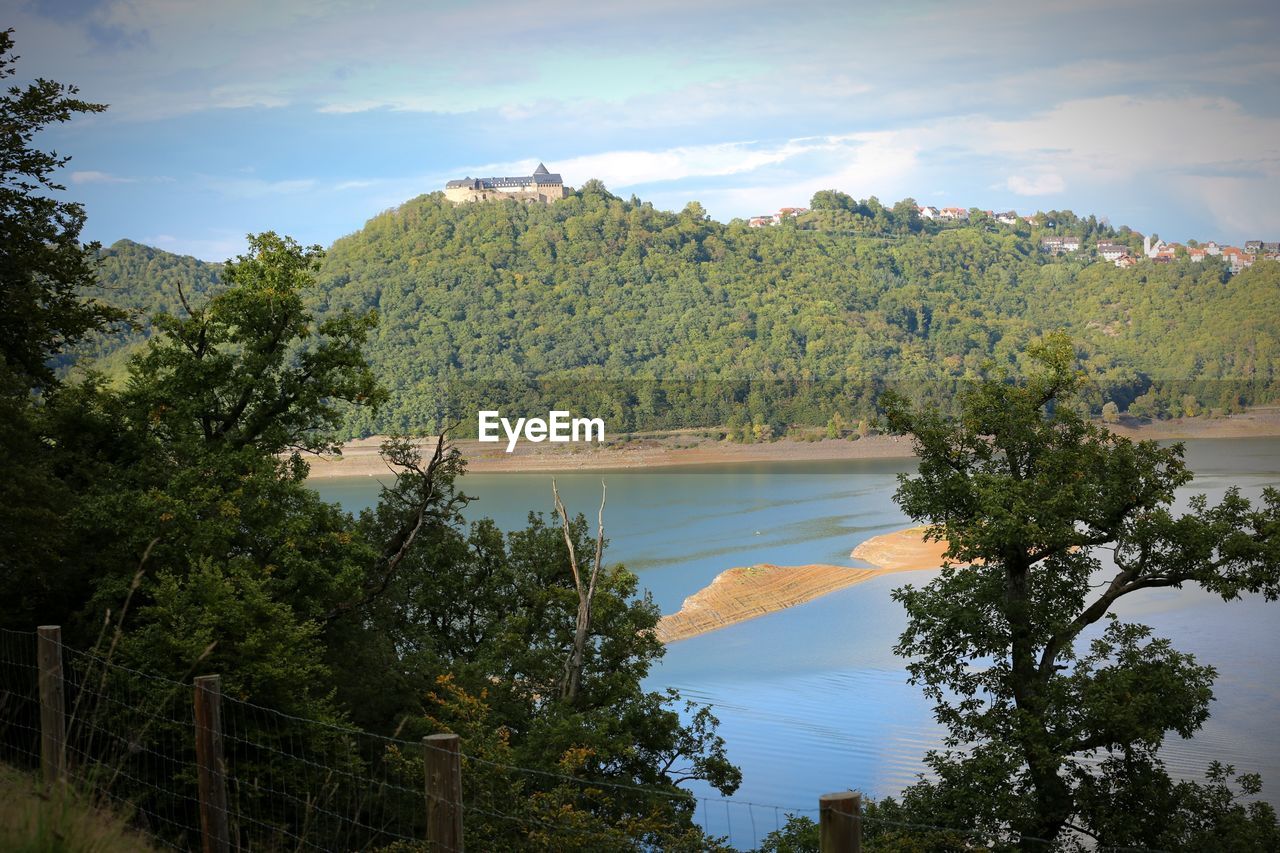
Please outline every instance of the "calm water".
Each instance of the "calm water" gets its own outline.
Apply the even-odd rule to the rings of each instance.
[[[672,645],[649,679],[650,688],[676,687],[687,697],[714,706],[731,759],[741,767],[745,778],[732,807],[712,803],[703,820],[743,847],[773,828],[781,817],[771,806],[812,810],[820,793],[855,788],[875,796],[896,793],[922,771],[921,756],[940,739],[928,705],[891,651],[906,617],[888,595],[896,585],[927,583],[932,573],[916,572],[872,580],[804,605]],[[909,523],[891,500],[898,474],[915,470],[909,460],[861,460],[555,475],[568,509],[594,518],[601,478],[608,482],[608,557],[634,570],[665,614],[728,567],[766,562],[785,565],[819,562],[855,565],[848,552],[861,541]],[[1119,611],[1123,617],[1140,620],[1219,671],[1212,718],[1194,740],[1171,739],[1163,754],[1174,772],[1198,778],[1212,758],[1264,775],[1264,798],[1280,803],[1280,660],[1280,603],[1269,605],[1257,598],[1228,603],[1191,589],[1147,591],[1130,598]],[[1218,497],[1233,484],[1253,499],[1267,486],[1280,486],[1280,438],[1189,441],[1186,455],[1197,479],[1178,495],[1181,506],[1196,492]],[[529,510],[550,511],[550,475],[544,474],[474,474],[464,477],[464,491],[479,498],[468,510],[472,517],[490,516],[506,529],[521,527]],[[320,493],[354,511],[376,500],[377,482],[371,479],[318,483]]]

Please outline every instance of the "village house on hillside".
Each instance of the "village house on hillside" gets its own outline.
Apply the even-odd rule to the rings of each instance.
[[[782,207],[777,213],[770,215],[764,215],[753,217],[748,220],[749,227],[765,227],[780,224],[785,218],[794,218],[808,212],[809,208],[799,207]]]
[[[454,203],[507,199],[529,202],[548,203],[567,197],[568,193],[560,174],[549,172],[544,164],[539,163],[532,175],[512,177],[467,178],[447,181],[444,190],[445,198]]]
[[[1081,244],[1079,238],[1067,235],[1069,236],[1044,238],[1041,243],[1042,249],[1046,252],[1053,255],[1057,255],[1069,252],[1078,252]]]
[[[1241,250],[1240,248],[1232,246],[1227,246],[1222,248],[1221,255],[1225,261],[1229,264],[1232,273],[1238,273],[1251,266],[1255,259],[1255,255]]]
[[[1106,260],[1114,262],[1120,258],[1129,254],[1129,249],[1126,245],[1110,242],[1099,242],[1096,247],[1098,255]]]

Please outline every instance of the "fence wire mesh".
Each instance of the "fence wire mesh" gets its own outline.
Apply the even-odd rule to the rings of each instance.
[[[446,851],[451,847],[428,841],[425,766],[433,745],[283,713],[236,696],[220,696],[221,777],[226,787],[225,817],[231,849],[241,851]],[[799,820],[821,821],[822,809],[750,802],[740,798],[703,797],[675,787],[662,788],[514,765],[464,751],[459,752],[465,844],[469,850],[560,851],[755,850]],[[66,775],[72,784],[99,805],[113,807],[157,848],[201,850],[202,830],[193,684],[141,672],[111,661],[108,655],[62,646],[64,690]],[[41,707],[37,633],[0,629],[0,761],[35,772],[41,765]],[[897,822],[868,814],[857,818],[865,832],[892,830],[903,836],[944,841],[970,850],[1062,850],[1060,843],[1011,833]],[[1099,850],[1159,853],[1148,849],[1095,847]]]

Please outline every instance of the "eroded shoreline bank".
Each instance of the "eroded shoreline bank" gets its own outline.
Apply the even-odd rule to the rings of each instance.
[[[521,443],[512,454],[505,453],[501,446],[469,439],[454,442],[466,458],[469,472],[521,472],[600,471],[736,463],[759,463],[869,459],[913,459],[911,439],[899,436],[871,435],[854,441],[831,439],[816,441],[783,440],[756,444],[737,444],[715,439],[700,429],[636,435],[630,440],[603,445],[557,445]],[[1258,408],[1243,414],[1214,419],[1198,418],[1142,423],[1123,422],[1111,427],[1116,434],[1135,439],[1172,440],[1266,437],[1280,436],[1280,408]],[[372,437],[346,443],[341,457],[310,458],[312,480],[352,477],[385,477],[391,474],[378,453],[384,437]],[[429,454],[435,439],[423,439],[424,453]]]

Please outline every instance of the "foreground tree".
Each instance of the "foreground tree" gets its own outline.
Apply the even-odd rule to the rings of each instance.
[[[79,238],[85,215],[81,205],[58,199],[56,173],[70,158],[36,148],[33,140],[44,128],[71,120],[78,114],[101,112],[106,107],[77,99],[75,87],[43,79],[0,92],[0,505],[6,508],[0,515],[0,599],[8,598],[24,618],[27,593],[20,585],[4,581],[37,565],[52,569],[63,534],[62,514],[71,497],[51,471],[54,451],[41,435],[41,412],[32,393],[46,393],[57,385],[50,362],[67,346],[123,314],[82,297],[96,283],[93,246],[82,246]],[[12,30],[0,31],[0,82],[17,74]],[[0,604],[0,623],[11,609]]]
[[[19,390],[44,388],[55,382],[49,359],[110,319],[119,318],[121,313],[84,298],[84,292],[97,285],[94,262],[97,244],[82,245],[79,239],[85,216],[82,205],[57,199],[53,194],[65,188],[56,181],[55,174],[70,158],[33,147],[34,137],[46,127],[71,120],[77,114],[102,112],[107,107],[78,99],[76,87],[40,78],[24,87],[11,86],[0,97],[0,281],[0,355],[2,359],[6,391],[13,382]],[[0,32],[0,81],[16,75],[12,29]]]
[[[924,588],[905,587],[894,592],[909,614],[897,651],[913,659],[908,668],[915,683],[923,684],[947,733],[946,749],[926,759],[937,777],[908,789],[905,803],[919,819],[1018,839],[1026,850],[1068,846],[1082,834],[1105,844],[1185,848],[1211,837],[1196,812],[1221,813],[1221,825],[1264,847],[1278,839],[1274,811],[1265,804],[1238,805],[1231,799],[1229,768],[1213,767],[1207,786],[1172,781],[1157,752],[1167,732],[1189,738],[1207,719],[1215,672],[1140,625],[1121,623],[1111,611],[1119,600],[1142,590],[1195,584],[1229,601],[1250,592],[1274,599],[1280,590],[1280,492],[1269,488],[1257,507],[1232,490],[1213,507],[1200,496],[1181,517],[1169,511],[1175,489],[1191,481],[1180,447],[1130,441],[1080,417],[1069,405],[1080,383],[1070,339],[1052,334],[1028,351],[1036,371],[1025,380],[987,379],[962,394],[959,418],[949,419],[890,394],[884,403],[892,430],[911,434],[921,460],[917,477],[903,477],[896,499],[909,516],[930,523],[930,536],[949,543],[946,557],[955,562]],[[1256,777],[1241,777],[1238,787],[1251,794],[1259,784]]]
[[[633,573],[604,559],[608,544],[597,525],[594,537],[584,516],[571,517],[554,495],[555,522],[531,513],[524,529],[505,533],[487,518],[464,527],[453,512],[425,531],[381,593],[332,625],[333,646],[351,650],[336,664],[339,697],[364,727],[413,739],[438,730],[460,733],[465,753],[487,762],[464,774],[464,801],[480,809],[466,822],[467,848],[514,850],[718,850],[693,821],[694,800],[682,786],[696,778],[729,795],[741,782],[741,772],[728,761],[715,716],[674,693],[645,690],[643,680],[665,649],[653,634],[660,613]],[[403,524],[414,496],[431,487],[412,448],[397,443],[390,454],[402,472],[375,508],[361,515],[363,537],[384,542]],[[456,467],[444,466],[435,486],[454,506]],[[409,759],[403,778],[421,779],[421,765]],[[582,603],[588,590],[590,605],[584,620]]]

